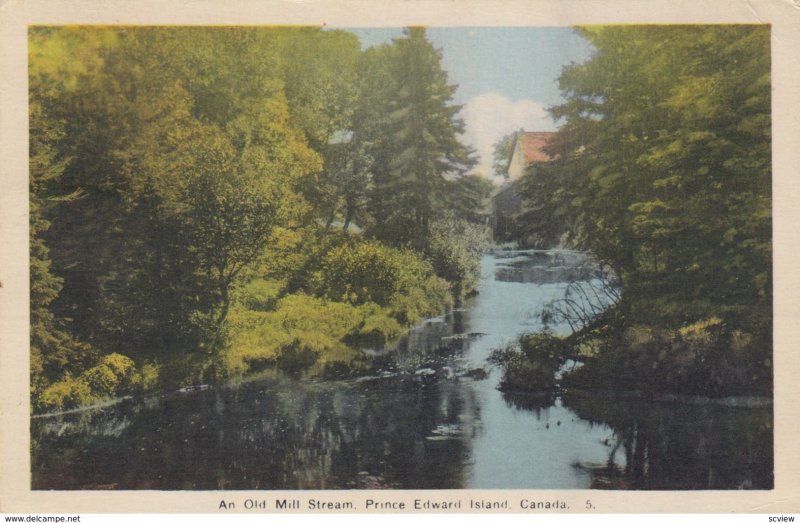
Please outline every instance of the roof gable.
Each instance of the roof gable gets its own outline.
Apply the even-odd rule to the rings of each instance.
[[[517,138],[519,146],[524,154],[526,164],[546,162],[552,158],[542,149],[547,145],[550,140],[556,133],[554,132],[524,132],[519,134]]]

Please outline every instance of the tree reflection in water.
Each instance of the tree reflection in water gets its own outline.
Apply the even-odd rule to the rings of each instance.
[[[673,402],[666,403],[638,401],[574,394],[563,397],[564,404],[584,420],[610,426],[615,432],[616,441],[608,441],[609,457],[606,467],[592,469],[592,488],[635,489],[773,489],[773,469],[772,408],[736,408],[710,404],[701,405]],[[624,451],[624,467],[617,465],[619,451]]]
[[[241,385],[237,388],[168,395],[145,403],[128,403],[109,409],[67,414],[55,419],[33,420],[33,489],[244,489],[463,488],[470,461],[469,442],[481,428],[473,389],[435,376],[400,375],[360,381],[301,383],[285,378]]]
[[[534,313],[564,293],[568,284],[550,281],[580,262],[581,253],[514,253],[484,257],[481,295],[462,309],[414,328],[394,348],[366,349],[356,362],[295,379],[278,373],[226,388],[188,391],[31,420],[32,489],[154,489],[175,490],[260,489],[434,489],[464,488],[765,489],[773,487],[772,409],[625,400],[576,393],[541,396],[499,393],[496,389],[501,375],[484,367],[491,352],[524,332],[542,327]],[[515,281],[512,272],[530,265],[536,284]]]

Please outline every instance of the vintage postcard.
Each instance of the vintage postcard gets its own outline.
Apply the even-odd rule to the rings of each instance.
[[[727,512],[785,514],[800,512],[800,459],[797,420],[796,236],[799,6],[787,1],[727,2],[416,1],[404,2],[242,2],[236,3],[6,2],[2,13],[2,249],[0,269],[0,437],[0,513],[14,513],[477,513]]]

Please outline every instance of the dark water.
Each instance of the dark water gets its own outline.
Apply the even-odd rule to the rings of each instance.
[[[579,252],[514,252],[501,256],[485,255],[479,296],[464,309],[415,327],[395,350],[374,352],[374,367],[360,377],[340,380],[300,379],[274,374],[224,388],[182,392],[32,420],[32,485],[34,489],[372,489],[531,488],[698,489],[773,488],[772,412],[770,407],[750,408],[612,399],[594,395],[557,397],[505,394],[495,390],[501,373],[485,361],[492,350],[512,342],[519,333],[542,328],[538,314],[549,301],[562,297],[570,280],[594,278],[592,269],[584,266]]]

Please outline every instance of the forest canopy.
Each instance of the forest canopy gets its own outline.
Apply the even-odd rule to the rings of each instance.
[[[358,333],[384,340],[421,316],[437,313],[471,290],[485,217],[480,209],[459,207],[448,195],[458,193],[481,205],[491,189],[464,176],[474,157],[458,139],[464,128],[438,55],[421,28],[407,29],[405,37],[364,52],[354,34],[311,27],[31,27],[29,34],[31,267],[31,379],[34,408],[65,408],[139,388],[208,382],[248,370],[236,351],[250,351],[247,358],[275,363],[287,351],[316,350],[312,363]],[[333,313],[329,303],[340,302],[350,328],[329,327],[328,344],[296,332],[277,344],[232,344],[281,307],[317,307],[317,313]],[[374,266],[360,277],[358,289],[319,270],[334,261],[331,252],[347,253],[351,273],[369,259]],[[436,233],[446,226],[477,231],[471,237],[443,239]],[[403,287],[377,290],[393,270]]]
[[[550,110],[562,123],[548,150],[555,161],[532,167],[521,183],[528,209],[523,221],[529,234],[586,248],[613,271],[623,292],[620,302],[575,339],[601,339],[603,350],[583,369],[584,383],[615,383],[623,388],[660,388],[719,392],[752,388],[767,390],[771,387],[772,305],[770,30],[768,25],[672,26],[605,26],[580,28],[580,33],[596,48],[594,56],[586,62],[565,67],[558,82],[566,101]]]
[[[362,345],[385,345],[415,323],[462,303],[478,287],[480,254],[487,247],[488,200],[494,188],[486,179],[468,174],[476,163],[475,152],[461,141],[465,126],[440,54],[421,27],[407,28],[401,38],[363,50],[354,33],[310,27],[33,27],[29,31],[31,326],[31,401],[35,410],[65,409],[124,394],[229,380],[269,368],[292,372],[343,373],[358,368]],[[564,102],[549,109],[560,127],[546,150],[552,161],[531,166],[518,185],[524,204],[519,229],[550,247],[575,247],[589,252],[613,282],[613,306],[571,324],[581,325],[566,342],[534,335],[518,364],[528,368],[537,353],[554,355],[547,365],[571,355],[586,364],[567,378],[573,385],[725,393],[735,390],[769,390],[772,372],[771,116],[769,27],[756,25],[672,26],[591,26],[576,29],[595,49],[589,60],[565,67],[558,81]],[[494,169],[505,170],[513,133],[495,147]],[[566,318],[554,305],[544,316]],[[532,381],[513,369],[516,382]]]

